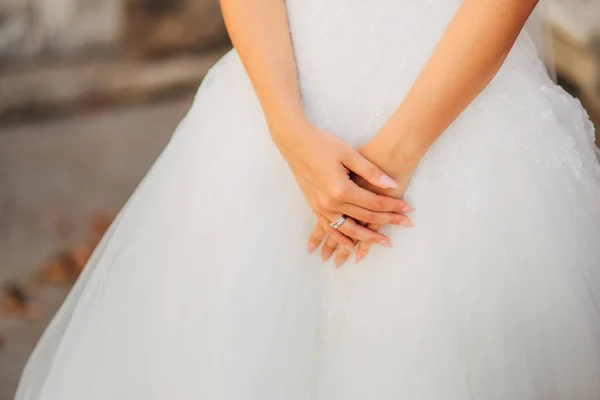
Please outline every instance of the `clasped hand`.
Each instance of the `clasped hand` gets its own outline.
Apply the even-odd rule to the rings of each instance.
[[[401,175],[394,180],[366,157],[363,151],[356,150],[338,137],[307,123],[297,134],[293,132],[282,132],[271,127],[271,132],[275,143],[286,160],[309,206],[317,217],[317,225],[309,240],[308,251],[313,252],[327,238],[322,251],[322,259],[327,261],[339,245],[335,265],[340,266],[349,256],[353,250],[357,248],[357,262],[365,256],[371,244],[376,243],[389,247],[393,246],[388,236],[377,231],[385,224],[408,226],[413,225],[406,213],[413,210],[401,197],[409,180]],[[347,216],[346,221],[336,230],[330,224],[338,220],[342,215]]]

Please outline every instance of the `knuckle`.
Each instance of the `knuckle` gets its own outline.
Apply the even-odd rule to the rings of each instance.
[[[338,232],[333,228],[328,225],[326,229],[326,230],[328,237],[326,243],[332,240],[332,239],[336,239],[336,236]]]
[[[335,243],[340,242],[343,236],[339,231],[332,228],[330,228],[331,230],[329,233],[329,239],[328,237],[327,243]]]
[[[347,187],[343,185],[339,185],[339,186],[334,187],[331,192],[331,198],[334,200],[341,200],[345,198],[347,191]]]
[[[372,223],[376,223],[380,221],[381,221],[382,216],[381,218],[377,213],[369,213],[367,217],[364,221],[370,224]]]
[[[369,178],[377,178],[379,172],[378,168],[372,165],[370,166],[369,166],[367,170],[367,174]]]
[[[371,217],[372,214],[370,212],[366,212],[361,210],[357,210],[355,213],[354,217],[356,224],[363,225],[361,224],[367,223],[370,221]]]
[[[397,203],[395,200],[391,199],[390,198],[387,202],[386,210],[390,212],[399,212],[402,208],[403,207],[398,207]]]
[[[341,229],[340,230],[335,232],[335,236],[332,235],[332,239],[334,240],[336,244],[341,244],[343,245],[345,243],[347,236],[346,237],[347,233],[346,232],[342,232]]]
[[[330,210],[334,208],[337,202],[336,202],[334,198],[328,197],[324,198],[320,201],[320,209],[323,210]]]
[[[322,240],[322,238],[318,236],[312,236],[309,238],[309,242],[313,244],[319,244]]]
[[[356,155],[355,150],[352,148],[344,148],[340,153],[340,158],[342,161],[346,161],[346,162],[354,160],[354,159]]]
[[[349,225],[351,224],[343,224],[340,228],[341,231],[348,236],[352,236],[353,238],[356,234],[356,230],[358,229],[354,226]]]
[[[385,218],[384,216],[380,221],[385,221],[384,224],[395,224],[396,219],[397,219],[396,215],[392,214],[385,214]],[[369,229],[374,230],[373,227],[369,227]],[[374,223],[378,222],[379,221],[375,221]]]
[[[406,211],[406,203],[400,200],[396,202],[394,206],[395,211],[401,212]]]
[[[397,209],[396,201],[394,199],[390,199],[388,198],[382,200],[383,202],[385,211],[393,212],[394,211]]]
[[[374,211],[380,212],[384,210],[385,208],[385,203],[382,198],[377,198],[374,203],[373,205]]]

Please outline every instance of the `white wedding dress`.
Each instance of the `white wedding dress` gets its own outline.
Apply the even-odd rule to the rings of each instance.
[[[190,110],[159,159],[118,216],[31,357],[17,392],[16,400],[456,400],[600,400],[600,170],[593,141],[593,127],[580,104],[550,80],[527,33],[523,32],[500,72],[480,96],[436,142],[420,164],[405,195],[414,209],[415,228],[388,227],[395,248],[376,246],[362,264],[349,263],[338,270],[306,251],[307,239],[316,222],[287,166],[271,141],[261,108],[236,51],[230,51],[209,71]],[[458,0],[287,0],[287,6],[304,107],[311,121],[356,146],[368,142],[402,101],[462,1]]]

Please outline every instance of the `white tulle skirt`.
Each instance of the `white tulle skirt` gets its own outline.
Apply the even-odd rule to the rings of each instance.
[[[413,229],[386,227],[395,248],[376,247],[362,263],[337,269],[306,252],[306,243],[315,221],[284,161],[270,140],[262,112],[236,51],[231,51],[209,72],[194,103],[165,150],[111,226],[67,300],[40,341],[25,370],[16,400],[133,400],[184,399],[239,400],[468,400],[600,400],[600,172],[593,142],[593,128],[580,104],[549,80],[527,36],[523,35],[494,81],[432,147],[417,169],[406,196],[415,209]],[[357,146],[369,140],[397,107],[433,48],[458,1],[431,13],[432,0],[343,6],[336,1],[299,0],[287,2],[305,109],[313,122]]]

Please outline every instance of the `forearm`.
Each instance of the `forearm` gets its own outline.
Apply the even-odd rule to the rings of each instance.
[[[416,164],[432,144],[489,83],[502,65],[537,2],[536,0],[465,0],[448,27],[429,60],[402,103],[374,140],[380,143],[381,148],[387,148],[391,162],[403,157],[409,159],[408,164]]]
[[[221,0],[221,5],[226,25],[232,41],[244,65],[259,99],[269,124],[278,124],[282,121],[290,121],[300,120],[304,118],[300,97],[296,67],[289,30],[284,0]]]

